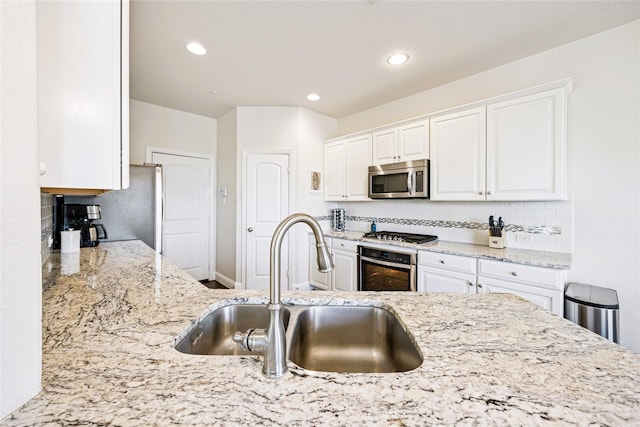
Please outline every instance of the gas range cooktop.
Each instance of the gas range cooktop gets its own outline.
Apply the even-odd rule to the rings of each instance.
[[[437,240],[438,236],[407,233],[395,232],[381,231],[378,232],[369,232],[364,234],[363,238],[371,238],[380,240],[412,243],[419,244],[430,242]]]

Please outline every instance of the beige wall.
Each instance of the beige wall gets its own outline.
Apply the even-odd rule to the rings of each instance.
[[[573,260],[568,280],[617,289],[620,302],[621,343],[635,351],[640,352],[640,201],[640,21],[635,21],[608,31],[463,79],[346,117],[339,121],[340,135],[390,122],[425,114],[569,77],[573,78],[574,88],[568,103],[568,178],[569,206],[573,211],[571,222],[573,237]]]
[[[208,155],[215,157],[217,140],[217,121],[214,119],[180,111],[132,99],[130,103],[130,164],[143,164],[145,160],[145,152],[147,147],[161,148]]]
[[[37,72],[36,49],[36,7],[33,1],[12,2],[2,1],[0,5],[0,130],[0,350],[0,419],[31,398],[39,391],[41,382],[41,329],[42,295],[40,260],[40,202],[37,142]]]

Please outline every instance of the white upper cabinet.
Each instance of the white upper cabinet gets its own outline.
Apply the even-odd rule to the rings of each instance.
[[[431,196],[431,200],[485,200],[486,107],[480,107],[440,116],[431,119],[431,134],[430,138],[431,152]]]
[[[371,149],[371,134],[368,134],[326,144],[324,152],[324,182],[325,186],[324,195],[326,201],[355,201],[368,200],[368,167],[370,163]]]
[[[426,120],[421,121],[404,125],[398,128],[398,156],[400,161],[409,161],[429,158],[429,121]]]
[[[566,84],[562,87],[536,92],[530,91],[520,96],[511,96],[503,101],[431,118],[431,200],[561,200],[565,198],[566,176],[566,102],[568,88]]]
[[[565,198],[565,173],[566,98],[564,89],[556,89],[515,99],[487,105],[487,200],[556,200]]]
[[[392,128],[374,132],[372,136],[372,159],[371,164],[375,165],[429,158],[429,120],[423,120],[421,121],[412,123]]]
[[[38,23],[39,157],[47,171],[40,178],[41,187],[61,189],[119,189],[128,187],[129,143],[129,98],[128,65],[129,1],[78,1],[48,2],[38,2]]]
[[[398,128],[392,128],[373,133],[372,138],[372,165],[387,164],[397,162],[398,150]]]

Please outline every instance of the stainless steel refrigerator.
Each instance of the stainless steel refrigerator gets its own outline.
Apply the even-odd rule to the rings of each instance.
[[[163,208],[162,167],[158,165],[130,165],[130,185],[128,189],[111,191],[93,197],[75,196],[65,196],[64,203],[93,204],[101,205],[101,218],[98,222],[104,225],[107,231],[108,238],[99,240],[103,242],[130,240],[141,240],[161,254],[162,250],[162,218]]]

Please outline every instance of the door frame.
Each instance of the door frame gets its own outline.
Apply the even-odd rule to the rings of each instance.
[[[211,155],[164,148],[147,146],[145,154],[145,161],[152,164],[152,159],[153,153],[194,158],[205,160],[209,162],[209,189],[210,195],[209,218],[209,257],[208,276],[209,280],[215,280],[216,262],[216,206],[215,187],[216,183],[215,162],[215,157]]]
[[[247,289],[246,252],[247,248],[246,235],[245,231],[247,228],[247,214],[246,210],[247,206],[247,171],[248,156],[258,154],[271,155],[276,154],[287,155],[289,164],[288,183],[288,215],[290,215],[294,205],[293,200],[294,191],[293,190],[294,163],[294,149],[243,149],[242,156],[242,196],[239,201],[240,205],[241,220],[237,230],[237,235],[240,236],[239,253],[236,258],[241,260],[241,281],[243,289]],[[289,284],[291,281],[291,277],[292,255],[291,244],[288,245],[289,250],[287,256],[289,268]]]

